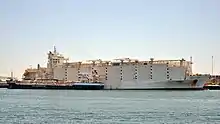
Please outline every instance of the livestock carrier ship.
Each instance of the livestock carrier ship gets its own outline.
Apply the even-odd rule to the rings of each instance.
[[[192,70],[192,60],[188,61],[183,59],[177,60],[155,60],[152,58],[148,61],[142,61],[135,59],[125,58],[117,59],[110,61],[104,61],[100,59],[96,60],[91,60],[76,62],[69,62],[69,59],[64,57],[63,55],[57,52],[55,46],[53,51],[49,51],[48,56],[48,60],[47,67],[42,67],[38,64],[37,68],[32,68],[26,69],[23,75],[23,82],[28,80],[31,81],[38,79],[56,80],[59,82],[63,82],[64,84],[70,82],[81,82],[81,73],[91,73],[96,75],[96,82],[102,82],[104,85],[104,89],[122,89],[134,90],[143,89],[198,89],[203,88],[203,86],[210,76],[209,74],[199,75],[193,75]]]

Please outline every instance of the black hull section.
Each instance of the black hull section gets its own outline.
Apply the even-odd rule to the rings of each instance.
[[[6,83],[0,83],[0,88],[8,88],[8,84]]]
[[[74,88],[72,89],[79,90],[103,90],[104,89],[104,85],[98,85],[100,86],[95,85],[97,86],[91,85],[76,85],[72,86]]]
[[[204,89],[211,90],[220,90],[220,86],[204,86]]]
[[[100,90],[104,89],[104,86],[98,86],[88,85],[90,86],[86,85],[88,86],[81,85],[73,86],[75,85],[71,86],[65,86],[49,85],[26,85],[22,84],[21,86],[21,84],[9,83],[8,88],[9,89],[47,89],[54,90],[52,89],[57,90]]]

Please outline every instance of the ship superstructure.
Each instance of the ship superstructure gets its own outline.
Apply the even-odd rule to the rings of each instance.
[[[159,88],[188,88],[192,86],[196,87],[201,87],[203,84],[203,80],[208,79],[209,75],[191,76],[193,75],[192,70],[192,61],[186,61],[185,59],[175,60],[155,60],[152,58],[148,61],[142,61],[135,59],[125,58],[115,59],[111,61],[104,61],[100,59],[96,60],[91,60],[76,62],[68,62],[69,59],[58,53],[55,47],[53,52],[49,51],[48,56],[48,61],[46,69],[39,66],[35,69],[29,69],[25,70],[24,77],[23,79],[27,80],[46,79],[55,79],[62,82],[75,82],[80,81],[83,73],[90,73],[93,78],[93,82],[103,82],[106,89],[136,89]],[[192,81],[195,79],[201,82],[193,85]]]

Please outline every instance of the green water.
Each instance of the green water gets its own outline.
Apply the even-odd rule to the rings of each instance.
[[[187,124],[220,123],[220,91],[92,91],[54,90],[20,90],[0,89],[0,124],[19,123],[23,123],[44,124],[42,123],[57,124],[76,123],[85,124],[103,123],[110,124],[124,124],[122,123],[133,124],[145,123],[154,124],[166,123],[181,124]]]

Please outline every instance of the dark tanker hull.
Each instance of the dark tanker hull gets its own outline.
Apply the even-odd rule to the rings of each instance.
[[[59,90],[100,90],[104,89],[104,85],[88,85],[90,84],[84,85],[73,85],[75,84],[71,85],[55,85],[39,84],[41,85],[37,84],[38,85],[34,84],[20,84],[12,83],[8,83],[8,87],[6,88],[11,89],[47,89],[54,90],[52,89]]]
[[[0,83],[0,88],[8,88],[8,84],[6,83]]]

